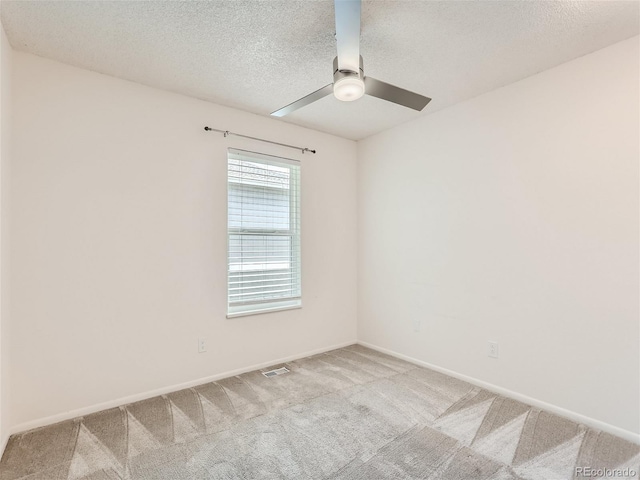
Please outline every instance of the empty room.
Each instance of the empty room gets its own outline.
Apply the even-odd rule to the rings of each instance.
[[[621,0],[170,0],[0,0],[0,480],[244,480],[283,479],[382,480],[386,479],[523,480],[640,479],[640,2]]]

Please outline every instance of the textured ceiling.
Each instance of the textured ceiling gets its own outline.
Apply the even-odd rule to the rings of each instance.
[[[191,1],[2,1],[0,13],[5,29],[14,48],[95,71],[265,115],[332,81],[332,61],[335,53],[333,1],[245,0],[201,2]],[[365,0],[362,9],[361,54],[364,58],[365,74],[434,98],[421,114],[369,96],[349,104],[329,96],[286,117],[286,121],[357,140],[531,75],[635,35],[639,33],[639,3],[635,1],[413,1]]]

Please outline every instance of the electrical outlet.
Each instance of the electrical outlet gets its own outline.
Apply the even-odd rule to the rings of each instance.
[[[488,356],[494,358],[499,358],[498,342],[490,342],[492,341],[488,342]]]
[[[198,340],[198,353],[205,353],[207,350],[206,342],[205,338],[201,337]]]
[[[414,318],[413,323],[413,331],[417,333],[421,331],[421,323],[422,323],[420,318]]]

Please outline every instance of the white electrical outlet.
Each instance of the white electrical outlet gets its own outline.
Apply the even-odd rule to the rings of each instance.
[[[207,350],[206,342],[205,338],[201,337],[198,340],[198,353],[205,353]]]
[[[413,331],[417,333],[421,331],[421,323],[422,323],[420,318],[414,318],[413,321]]]
[[[488,356],[494,358],[499,358],[498,342],[490,342],[492,341],[488,342]]]

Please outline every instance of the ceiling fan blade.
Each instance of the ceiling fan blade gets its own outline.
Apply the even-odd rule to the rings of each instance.
[[[328,84],[320,89],[306,96],[301,98],[290,104],[280,109],[275,111],[270,114],[271,116],[280,117],[284,116],[298,109],[316,101],[332,93],[333,91],[333,84]]]
[[[339,70],[346,70],[354,72],[358,72],[360,65],[360,54],[359,50],[360,36],[361,0],[335,0],[335,16],[338,66]]]
[[[365,93],[372,96],[398,104],[419,111],[421,111],[432,99],[421,95],[375,79],[371,77],[364,77],[365,89]]]

